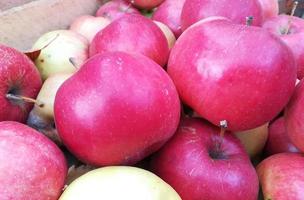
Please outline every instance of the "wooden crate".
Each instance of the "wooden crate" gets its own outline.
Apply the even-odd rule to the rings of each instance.
[[[29,49],[39,36],[48,31],[59,29],[66,29],[75,17],[85,14],[94,14],[102,2],[101,0],[0,0],[0,43],[5,44],[20,50],[25,50]]]

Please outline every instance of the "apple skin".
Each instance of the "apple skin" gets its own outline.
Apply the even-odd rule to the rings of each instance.
[[[50,75],[58,73],[72,73],[76,72],[79,67],[88,59],[88,50],[89,44],[87,39],[83,36],[73,31],[69,30],[56,30],[44,34],[36,41],[32,48],[34,50],[38,50],[42,49],[40,55],[35,61],[35,63],[41,75],[43,80],[46,80]],[[70,58],[73,58],[77,66],[75,66],[70,62]],[[46,47],[44,46],[49,45]]]
[[[302,80],[297,86],[295,91],[289,103],[286,108],[285,113],[285,117],[287,129],[287,133],[291,141],[299,150],[303,152],[304,150],[304,124],[302,123],[304,119],[303,107],[304,105],[304,84]]]
[[[57,200],[62,191],[67,173],[67,165],[63,154],[57,146],[38,132],[20,123],[16,122],[4,121],[6,122],[0,122],[0,181],[1,179],[0,189],[1,199],[8,199],[21,200],[25,199],[38,200],[46,199],[51,200]]]
[[[0,102],[0,121],[14,121],[25,122],[29,113],[33,106],[33,104],[24,102],[17,101],[13,101],[6,98],[6,95],[9,93],[17,95],[20,95],[32,98],[36,98],[37,95],[41,87],[42,83],[39,72],[32,61],[28,57],[22,53],[14,49],[0,44],[0,95],[1,93]]]
[[[91,42],[97,33],[105,27],[111,23],[110,20],[104,17],[96,17],[88,15],[84,15],[75,19],[72,23],[69,29],[80,34],[87,38],[88,41]]]
[[[102,199],[109,200],[120,200],[124,199],[129,200],[181,200],[181,199],[174,189],[160,178],[148,171],[136,167],[118,166],[111,166],[94,170],[87,173],[77,179],[68,186],[62,195],[59,200],[85,200],[83,199],[98,200]]]
[[[222,16],[230,19],[235,23],[242,24],[246,25],[246,17],[253,16],[254,19],[252,25],[257,26],[261,25],[263,21],[263,14],[261,5],[258,0],[223,0],[219,1],[209,0],[186,0],[183,7],[181,17],[181,22],[182,30],[186,30],[188,27],[197,22],[208,17],[215,16]]]
[[[161,3],[165,1],[163,0],[125,0],[126,2],[131,3],[135,6],[141,9],[152,9],[156,7],[161,4]]]
[[[270,124],[269,129],[269,136],[264,150],[266,155],[269,156],[276,154],[281,153],[287,152],[296,153],[300,152],[292,143],[289,138],[287,132],[284,117],[280,117]]]
[[[296,68],[294,59],[290,50],[279,38],[263,29],[258,27],[249,26],[234,24],[223,18],[215,17],[200,21],[194,25],[182,34],[171,51],[168,66],[168,73],[173,80],[179,92],[182,101],[193,109],[201,116],[214,124],[218,126],[222,120],[227,120],[228,124],[228,129],[234,132],[238,131],[247,130],[263,125],[275,117],[286,105],[294,90],[296,77]],[[276,49],[276,51],[269,51],[269,49]],[[268,59],[265,63],[265,55]],[[221,35],[225,33],[224,37]]]
[[[168,43],[169,49],[171,49],[174,45],[176,41],[176,39],[173,33],[168,26],[162,23],[163,22],[153,21],[162,31],[166,38]]]
[[[96,15],[98,17],[104,17],[110,20],[111,21],[113,21],[123,16],[128,13],[136,14],[140,14],[140,13],[137,9],[133,7],[129,4],[123,0],[113,0],[104,4],[97,10]]]
[[[292,51],[295,57],[296,62],[298,71],[297,74],[298,78],[301,79],[304,77],[304,43],[299,41],[303,41],[304,35],[304,19],[283,14],[276,17],[270,19],[264,22],[263,27],[264,28],[280,37],[290,48]],[[288,25],[288,22],[291,18],[291,23],[290,27],[289,32],[288,34],[283,34],[282,32],[287,29]]]
[[[226,200],[228,196],[230,200],[242,199],[251,200],[256,200],[258,195],[258,180],[257,175],[244,148],[238,139],[230,133],[226,133],[223,138],[219,137],[220,129],[203,120],[191,118],[185,118],[180,124],[179,128],[171,140],[158,152],[152,157],[151,166],[152,171],[163,179],[173,187],[179,194],[183,200],[207,200],[211,199]],[[222,141],[221,145],[218,143]]]
[[[267,141],[268,135],[268,127],[269,123],[267,123],[259,127],[249,130],[235,133],[236,137],[240,139],[241,142],[244,146],[250,158],[254,158],[263,151],[263,149]]]
[[[159,65],[164,66],[167,62],[169,54],[169,49],[166,37],[157,25],[150,20],[140,15],[125,14],[125,16],[113,22],[105,28],[98,33],[93,40],[90,46],[90,56],[110,51],[112,52],[117,51],[123,51],[129,53],[138,53],[146,56],[150,58],[159,64]]]
[[[261,185],[263,191],[264,199],[285,200],[300,200],[304,199],[304,158],[302,154],[294,153],[280,153],[269,157],[262,161],[257,167],[257,171]]]
[[[152,19],[163,23],[167,25],[173,32],[176,38],[177,38],[182,34],[181,23],[181,14],[182,10],[185,0],[165,0],[156,10],[153,14]]]
[[[260,3],[262,7],[263,15],[264,20],[266,20],[270,18],[275,17],[279,14],[279,5],[278,0],[259,0]]]
[[[178,125],[180,116],[180,103],[176,89],[172,81],[164,70],[154,62],[146,57],[138,54],[129,54],[122,52],[109,52],[97,55],[87,61],[77,73],[69,79],[60,87],[55,99],[55,122],[59,135],[63,142],[67,147],[76,157],[85,162],[96,166],[117,165],[129,165],[134,164],[159,149],[174,133]]]

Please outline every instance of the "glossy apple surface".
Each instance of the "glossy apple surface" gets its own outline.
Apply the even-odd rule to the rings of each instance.
[[[262,28],[257,27],[234,24],[223,18],[216,17],[203,20],[190,28],[182,34],[171,51],[168,66],[168,72],[175,84],[184,103],[188,105],[201,116],[214,124],[218,126],[222,120],[227,120],[229,130],[236,131],[248,130],[262,125],[274,118],[286,105],[294,90],[296,77],[296,68],[294,59],[291,51],[280,39]],[[276,51],[269,51],[269,49],[276,49]],[[267,62],[264,60],[267,56]]]
[[[177,38],[181,35],[182,31],[181,26],[181,14],[182,10],[185,0],[165,0],[156,10],[153,14],[152,19],[158,21],[159,21],[167,25],[173,32]]]
[[[60,137],[69,150],[77,157],[83,161],[96,166],[134,164],[159,149],[174,133],[179,123],[180,111],[180,103],[176,89],[172,81],[163,69],[153,61],[144,56],[119,52],[109,53],[100,54],[88,60],[79,71],[62,85],[57,93],[55,100],[55,121]]]
[[[8,94],[16,95],[20,95],[32,98],[36,98],[42,84],[39,72],[32,61],[24,54],[12,48],[0,44],[0,121],[14,121],[25,122],[29,113],[33,106],[33,103],[28,103],[21,101],[9,99],[7,97]]]
[[[34,50],[38,50],[42,49],[40,55],[35,61],[36,66],[39,70],[43,80],[47,79],[50,75],[58,73],[72,73],[77,71],[79,67],[83,64],[88,57],[88,50],[89,44],[87,39],[83,36],[78,33],[74,32],[70,30],[55,30],[47,33],[41,36],[35,43],[32,48]],[[74,66],[70,61],[70,58],[73,58],[75,63],[78,66]]]
[[[275,17],[279,14],[279,1],[277,0],[259,0],[260,3],[262,7],[263,16],[264,20],[266,20],[270,18]]]
[[[241,142],[244,146],[247,152],[251,158],[253,158],[262,152],[263,149],[267,141],[268,135],[268,123],[256,128],[244,131],[238,132],[235,133],[236,137],[240,139]]]
[[[249,200],[256,200],[258,195],[258,180],[256,172],[245,150],[238,139],[234,136],[227,132],[223,138],[219,137],[220,129],[212,125],[205,121],[197,119],[184,119],[181,123],[177,132],[171,140],[152,158],[151,165],[151,169],[174,188],[180,195],[183,200],[209,199],[226,200],[228,196],[230,200],[244,199]]]
[[[45,137],[35,130],[17,122],[5,121],[7,122],[0,122],[0,189],[1,199],[16,199],[21,200],[25,199],[38,200],[46,199],[51,200],[57,200],[61,194],[64,184],[67,171],[66,161],[63,154],[57,146]]]
[[[303,152],[304,150],[304,124],[302,123],[304,119],[304,111],[303,113],[304,105],[304,85],[302,80],[298,85],[297,84],[296,90],[291,99],[287,107],[286,106],[285,117],[287,128],[287,133],[291,141],[299,150]]]
[[[259,0],[223,0],[219,1],[211,0],[186,0],[184,4],[181,16],[181,20],[182,30],[186,30],[189,26],[199,21],[208,17],[215,16],[220,16],[225,17],[231,19],[235,23],[242,24],[246,24],[246,17],[250,16],[254,17],[253,24],[254,25],[258,26],[262,24],[263,20],[263,16],[262,7]]]
[[[164,0],[125,0],[130,3],[131,3],[135,6],[142,9],[152,9],[156,7],[161,4]]]
[[[300,200],[304,199],[304,158],[302,154],[292,153],[280,153],[267,158],[258,165],[257,170],[263,193],[264,199],[285,200]]]
[[[280,117],[270,124],[269,129],[269,135],[265,148],[264,152],[265,150],[266,155],[270,156],[270,155],[287,152],[291,152],[295,153],[300,151],[293,145],[293,144],[290,140],[287,131],[284,117]]]
[[[90,57],[99,53],[119,51],[130,53],[136,53],[144,55],[150,58],[159,64],[159,65],[164,66],[167,62],[169,53],[169,49],[168,44],[166,38],[162,32],[154,22],[140,15],[133,15],[129,14],[113,22],[97,34],[93,40],[90,46]]]
[[[98,17],[104,17],[110,20],[111,21],[113,21],[123,16],[128,13],[136,14],[140,14],[140,12],[129,3],[123,0],[111,0],[113,1],[109,1],[104,4],[97,10],[96,15]]]
[[[131,200],[181,200],[181,199],[174,189],[160,178],[148,171],[139,168],[122,166],[112,166],[97,169],[89,172],[80,177],[70,184],[61,196],[59,200],[81,200],[85,199],[96,200],[105,199],[110,200],[120,200],[124,199]]]
[[[298,78],[301,79],[304,77],[304,43],[302,42],[304,38],[304,19],[299,18],[286,15],[279,15],[279,16],[266,20],[262,27],[278,36],[289,46],[293,53],[295,57],[296,62],[298,71],[297,74]],[[288,28],[288,33],[286,33],[286,32]]]

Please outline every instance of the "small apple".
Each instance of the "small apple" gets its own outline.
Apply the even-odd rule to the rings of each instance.
[[[31,60],[27,56],[20,52],[14,49],[0,44],[0,96],[1,94],[0,103],[0,121],[14,121],[25,122],[29,113],[33,106],[33,103],[29,103],[23,100],[24,98],[28,99],[32,98],[33,102],[37,95],[40,89],[42,84],[39,72]]]
[[[83,199],[98,200],[102,199],[109,200],[123,200],[121,199],[130,200],[181,200],[181,199],[174,189],[160,178],[148,171],[136,167],[118,166],[111,166],[93,170],[85,174],[77,179],[68,186],[62,195],[58,200],[85,200]]]
[[[40,72],[43,79],[44,80],[51,75],[57,73],[72,73],[78,71],[77,67],[81,66],[84,61],[88,58],[88,48],[89,44],[87,39],[83,36],[70,30],[58,30],[56,31],[49,32],[41,36],[35,43],[32,48],[34,50],[41,49],[41,52],[39,56],[35,61],[35,63]],[[72,57],[77,66],[73,65],[70,61]]]
[[[88,15],[84,15],[79,17],[74,20],[69,29],[80,34],[84,36],[90,42],[91,42],[97,33],[111,23],[107,18],[103,17],[96,17]]]
[[[153,20],[161,22],[167,25],[173,32],[176,38],[177,38],[181,35],[182,31],[181,26],[181,16],[182,10],[185,0],[165,0],[156,10],[153,14],[152,18]]]
[[[141,9],[147,9],[149,10],[154,8],[161,4],[161,3],[165,1],[163,0],[125,0],[125,1],[130,3],[135,6]]]
[[[267,158],[260,163],[257,168],[257,172],[259,177],[263,194],[265,200],[300,200],[304,199],[304,158],[302,154],[292,153],[279,153],[281,154],[276,154]]]
[[[173,187],[179,194],[183,200],[213,199],[220,200],[237,200],[241,199],[252,200],[256,200],[258,195],[258,180],[256,172],[244,148],[238,139],[233,135],[227,132],[222,138],[220,135],[220,129],[205,121],[198,119],[185,118],[181,123],[176,133],[170,141],[159,151],[152,157],[151,166],[152,171],[163,179]]]
[[[279,14],[279,1],[277,0],[259,0],[260,3],[262,7],[263,15],[264,20],[266,20],[270,18],[275,17]]]
[[[284,117],[280,117],[270,124],[269,129],[269,135],[265,148],[265,152],[268,156],[279,153],[290,152],[296,153],[300,151],[293,145],[288,136],[286,128],[285,121]]]
[[[122,0],[111,0],[113,1],[109,1],[101,6],[96,13],[97,18],[98,17],[102,17],[106,18],[111,21],[113,21],[123,16],[128,13],[135,14],[140,14],[140,13],[137,9],[133,7],[131,3],[127,3],[126,1]]]
[[[20,123],[16,122],[4,121],[6,122],[0,122],[0,174],[0,189],[1,199],[6,200],[26,200],[24,199],[39,200],[45,199],[52,200],[57,200],[61,194],[67,173],[67,164],[64,155],[58,147],[48,139],[35,130]]]
[[[124,17],[118,19],[113,22],[98,33],[93,40],[90,46],[90,56],[100,53],[108,52],[123,51],[129,53],[136,53],[141,54],[148,57],[156,62],[161,66],[165,66],[167,62],[169,54],[169,50],[168,43],[164,34],[153,21],[143,16],[139,15],[125,14]]]
[[[252,25],[258,26],[262,24],[263,20],[263,14],[262,7],[259,0],[223,0],[219,1],[205,0],[186,0],[184,4],[181,16],[181,20],[182,30],[186,30],[188,27],[197,22],[208,17],[215,16],[222,16],[230,19],[232,22],[240,24],[246,24],[246,17],[251,16],[254,18]]]
[[[79,71],[65,82],[63,84],[58,91],[55,100],[55,123],[61,139],[68,149],[79,159],[89,164],[96,166],[119,165],[129,165],[134,164],[156,151],[173,135],[178,125],[180,117],[180,103],[177,91],[172,81],[164,70],[158,65],[147,57],[137,54],[129,54],[122,52],[107,52],[93,57],[86,62]]]
[[[27,124],[31,127],[41,132],[55,142],[56,144],[61,145],[61,141],[55,128],[54,119],[54,103],[56,94],[60,86],[69,78],[74,74],[53,74],[47,78],[43,84],[41,89],[36,99],[42,104],[39,106],[35,105],[32,111],[31,111],[27,120]]]
[[[262,125],[268,122],[276,116],[285,106],[288,102],[294,90],[296,77],[296,68],[294,58],[291,51],[278,37],[259,27],[235,24],[228,20],[222,17],[215,17],[213,18],[208,18],[197,23],[188,29],[181,35],[171,51],[168,66],[168,73],[173,80],[178,90],[182,101],[189,106],[202,117],[213,123],[215,125],[219,125],[220,121],[227,120],[228,124],[228,129],[234,132],[248,130]],[[276,49],[276,51],[271,51],[268,49]],[[267,56],[267,62],[264,60]]]
[[[257,155],[261,153],[267,141],[268,135],[268,127],[269,123],[267,123],[261,126],[250,130],[238,132],[235,133],[236,137],[240,139],[241,142],[244,146],[247,152],[251,158],[253,158],[257,156]]]
[[[293,53],[295,57],[296,62],[298,71],[297,74],[298,78],[301,79],[304,77],[304,43],[299,41],[304,41],[304,19],[298,18],[299,17],[290,16],[282,14],[276,17],[269,19],[268,20],[264,22],[263,27],[264,28],[280,37],[285,44],[289,46]]]
[[[304,112],[303,114],[304,106],[304,85],[303,80],[297,85],[296,90],[291,99],[285,111],[285,117],[287,129],[287,134],[291,141],[300,151],[304,152],[304,123],[302,123],[304,119]]]
[[[153,22],[161,29],[165,36],[167,40],[169,48],[170,50],[173,47],[176,41],[176,39],[173,33],[168,26],[160,22],[156,21]]]

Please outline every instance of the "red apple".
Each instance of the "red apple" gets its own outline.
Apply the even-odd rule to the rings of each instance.
[[[87,61],[82,67],[79,72],[66,81],[58,90],[55,100],[55,121],[60,137],[69,150],[79,158],[86,163],[98,166],[129,164],[134,164],[159,149],[174,133],[179,123],[180,111],[180,103],[176,89],[172,81],[163,69],[153,61],[144,56],[137,54],[129,54],[121,52],[106,53],[97,55]]]
[[[256,128],[244,131],[238,132],[235,133],[236,137],[240,139],[241,142],[244,146],[248,154],[251,158],[254,158],[261,153],[266,143],[268,136],[268,127],[269,123],[267,123],[263,125]]]
[[[90,46],[90,56],[100,53],[111,51],[111,52],[118,51],[122,51],[130,53],[139,53],[144,55],[150,58],[159,64],[159,65],[164,66],[167,62],[169,51],[167,40],[163,33],[157,25],[151,20],[139,15],[126,14],[124,17],[117,20],[113,22],[105,28],[98,33],[93,40]]]
[[[291,141],[300,151],[304,152],[304,122],[303,124],[304,116],[304,111],[303,113],[304,107],[304,84],[302,80],[298,85],[297,84],[296,90],[287,107],[286,106],[285,117],[287,128],[287,133]]]
[[[0,122],[0,189],[1,199],[6,200],[12,199],[17,200],[26,200],[24,199],[39,200],[45,199],[52,200],[57,200],[59,197],[62,191],[67,173],[67,165],[63,154],[58,147],[44,136],[35,130],[17,122],[7,122]]]
[[[1,93],[0,102],[0,121],[14,121],[25,122],[33,104],[12,98],[12,95],[19,95],[31,98],[36,98],[42,84],[39,72],[31,60],[27,56],[20,52],[12,48],[0,45],[0,95]]]
[[[156,7],[161,4],[164,0],[125,0],[130,3],[131,3],[137,7],[143,9],[152,9]]]
[[[100,7],[96,13],[96,16],[99,17],[104,17],[110,20],[111,21],[113,21],[123,16],[127,13],[140,14],[140,12],[129,3],[128,3],[123,0],[113,0],[104,4]]]
[[[279,13],[279,1],[277,0],[259,0],[259,3],[260,1],[262,8],[264,21],[265,20],[269,18],[276,17]]]
[[[96,34],[101,30],[107,26],[109,23],[110,25],[110,20],[104,17],[96,17],[88,15],[84,15],[75,19],[72,23],[69,29],[80,34],[84,36],[88,39],[89,42],[91,42]]]
[[[228,132],[224,137],[220,137],[220,129],[202,120],[196,119],[184,119],[181,123],[177,132],[171,140],[153,157],[151,162],[152,170],[174,188],[180,195],[183,200],[207,200],[211,199],[222,200],[237,200],[241,199],[252,200],[256,200],[258,195],[258,180],[257,175],[244,148],[236,137]]]
[[[265,152],[267,155],[271,155],[279,153],[290,152],[299,152],[299,150],[293,145],[288,136],[286,128],[285,121],[284,117],[280,117],[270,124],[269,129],[269,135],[265,148]]]
[[[258,165],[257,170],[263,193],[264,199],[267,200],[300,200],[304,199],[304,159],[303,155],[295,153],[280,153],[267,158]]]
[[[300,18],[286,15],[279,15],[279,16],[266,20],[262,27],[273,33],[277,35],[289,46],[293,53],[295,57],[298,71],[297,74],[298,78],[301,79],[304,77],[304,43],[300,41],[304,41],[304,20]]]
[[[253,25],[261,25],[263,21],[263,14],[261,5],[259,0],[223,0],[219,1],[211,0],[186,0],[184,4],[181,16],[181,21],[182,29],[185,30],[191,25],[197,22],[202,19],[212,16],[221,16],[226,17],[230,19],[235,23],[246,24],[246,17],[252,16],[254,20],[253,21]]]
[[[235,24],[223,18],[216,17],[203,20],[184,32],[171,51],[168,67],[168,72],[175,84],[182,100],[201,116],[218,126],[221,120],[227,120],[229,130],[236,131],[248,130],[262,125],[274,118],[284,107],[287,103],[294,90],[296,77],[296,69],[293,56],[289,48],[277,37],[262,28]],[[277,49],[271,52],[270,49]]]
[[[152,17],[152,19],[163,23],[167,25],[173,32],[177,38],[181,35],[182,31],[181,26],[181,14],[182,10],[185,0],[166,0],[157,8]]]

